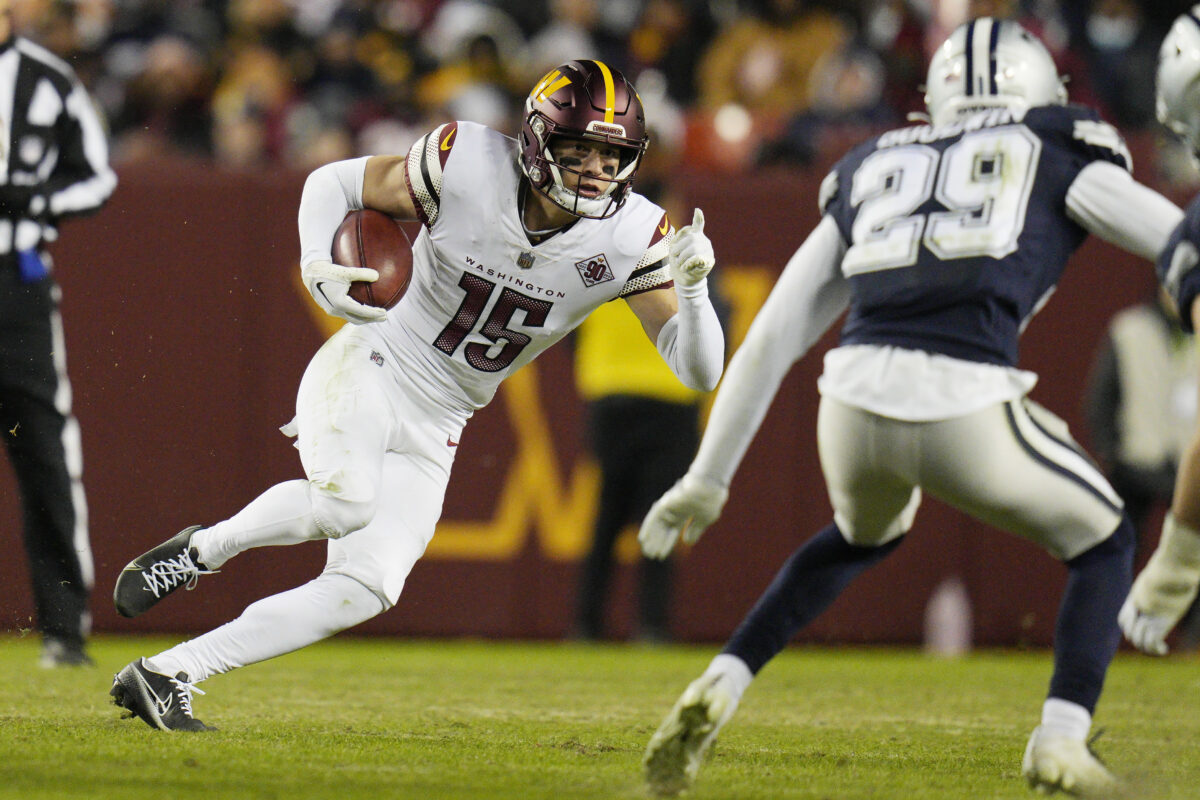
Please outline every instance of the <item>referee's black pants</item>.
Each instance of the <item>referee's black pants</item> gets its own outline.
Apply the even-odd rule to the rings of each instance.
[[[88,627],[87,607],[91,556],[84,530],[76,542],[77,515],[87,514],[75,506],[76,497],[82,505],[81,464],[76,423],[70,415],[70,394],[65,372],[58,313],[58,288],[50,276],[32,283],[23,283],[11,257],[0,256],[0,433],[19,486],[24,524],[24,542],[29,561],[38,626],[45,637],[55,637],[70,643],[81,643]],[[69,454],[64,431],[72,441]],[[88,561],[86,576],[82,558]]]

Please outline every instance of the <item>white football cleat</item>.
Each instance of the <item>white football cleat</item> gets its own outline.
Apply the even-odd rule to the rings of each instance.
[[[1089,798],[1116,798],[1120,785],[1118,781],[1091,751],[1086,742],[1047,732],[1040,726],[1032,732],[1024,754],[1022,771],[1031,788],[1042,794],[1052,794],[1060,790],[1068,794]]]
[[[723,675],[703,675],[688,686],[651,739],[643,759],[646,780],[652,793],[661,796],[674,796],[690,787],[698,772],[703,758],[715,740],[719,729],[733,716],[738,704],[729,679]]]

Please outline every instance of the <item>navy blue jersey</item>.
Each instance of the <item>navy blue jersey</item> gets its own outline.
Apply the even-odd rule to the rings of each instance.
[[[1004,109],[975,115],[965,122],[938,128],[919,126],[890,131],[853,149],[836,164],[822,189],[822,211],[834,218],[848,247],[841,266],[853,289],[849,314],[841,335],[842,344],[894,345],[980,362],[1016,366],[1020,330],[1058,281],[1070,254],[1083,242],[1087,232],[1067,216],[1066,193],[1080,171],[1095,160],[1109,161],[1130,170],[1129,154],[1120,135],[1091,109],[1075,106],[1043,106],[1030,109],[1020,122]]]
[[[1188,206],[1183,220],[1176,226],[1158,260],[1157,267],[1159,278],[1177,304],[1183,328],[1189,332],[1194,332],[1190,307],[1200,292],[1200,271],[1197,267],[1200,262],[1200,197],[1196,197]]]

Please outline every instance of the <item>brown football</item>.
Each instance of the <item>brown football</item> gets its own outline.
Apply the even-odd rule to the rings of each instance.
[[[351,286],[350,297],[366,305],[388,309],[396,305],[406,292],[412,276],[413,258],[411,242],[406,232],[395,219],[379,211],[366,209],[349,212],[334,236],[332,255],[335,263],[350,267],[364,267],[378,270],[379,278],[374,282],[355,281]]]

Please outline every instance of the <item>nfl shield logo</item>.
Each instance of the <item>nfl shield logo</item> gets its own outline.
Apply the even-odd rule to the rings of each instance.
[[[600,283],[613,280],[614,276],[603,253],[575,263],[575,265],[585,285],[590,287]]]
[[[522,252],[517,259],[517,265],[522,269],[528,269],[532,267],[534,262],[534,255],[530,252]]]

